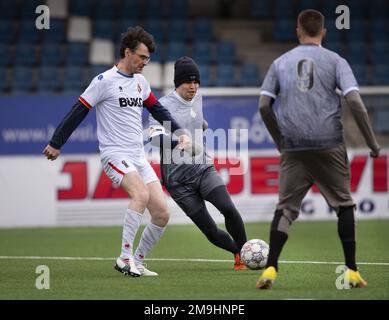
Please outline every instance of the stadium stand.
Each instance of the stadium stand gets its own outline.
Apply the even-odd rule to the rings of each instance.
[[[201,72],[201,87],[259,87],[267,69],[274,59],[297,44],[295,30],[297,13],[304,9],[313,7],[322,11],[326,17],[327,34],[323,46],[338,53],[348,60],[360,85],[369,86],[364,99],[372,118],[376,132],[388,136],[388,94],[374,94],[375,86],[389,86],[389,3],[384,0],[343,1],[352,11],[350,30],[338,30],[335,23],[337,16],[334,11],[340,1],[334,0],[237,0],[233,1],[185,0],[45,0],[50,9],[50,30],[38,30],[34,27],[37,15],[34,9],[43,1],[33,0],[0,1],[0,95],[51,95],[55,94],[78,95],[94,77],[108,69],[119,59],[119,46],[121,34],[130,26],[141,25],[155,37],[157,45],[150,62],[143,72],[153,88],[160,92],[173,87],[174,60],[184,55],[189,55],[197,61]],[[357,129],[345,133],[351,145],[358,145]]]
[[[11,79],[18,67],[30,68],[33,76],[39,78],[46,65],[57,69],[58,75],[67,74],[67,69],[78,66],[85,74],[101,72],[104,67],[109,67],[119,58],[118,45],[121,33],[131,26],[139,24],[155,36],[158,50],[152,55],[153,66],[149,66],[150,80],[157,89],[163,89],[166,83],[165,66],[182,55],[190,55],[198,62],[203,73],[202,85],[211,86],[233,85],[240,86],[259,86],[261,79],[261,71],[265,71],[275,57],[296,44],[295,27],[295,16],[302,9],[312,7],[320,9],[328,18],[326,22],[327,34],[324,46],[339,53],[350,61],[360,85],[388,85],[389,41],[388,2],[380,0],[344,2],[352,7],[352,28],[348,31],[336,29],[334,12],[339,1],[305,0],[282,1],[257,0],[217,1],[212,7],[209,1],[171,0],[84,0],[47,0],[51,10],[50,30],[38,30],[33,27],[36,17],[35,10],[40,0],[18,0],[0,2],[0,67]],[[43,91],[59,92],[82,87],[83,81],[71,84],[59,82],[56,87],[43,83],[35,85],[26,91],[32,93]],[[12,80],[1,85],[2,94],[11,94],[22,91],[17,81]],[[258,35],[252,38],[242,30],[250,30]],[[226,15],[232,19],[227,24],[225,20]]]

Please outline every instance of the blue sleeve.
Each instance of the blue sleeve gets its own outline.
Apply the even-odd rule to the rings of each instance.
[[[56,149],[60,149],[64,145],[75,129],[76,129],[86,116],[88,114],[89,110],[85,105],[78,101],[63,119],[56,129],[51,140],[50,139],[49,145]]]
[[[170,113],[160,102],[155,99],[154,103],[152,104],[145,104],[145,105],[147,109],[154,119],[155,119],[168,130],[173,133],[177,131],[177,130],[181,130],[181,128],[178,124],[173,118]],[[166,124],[170,124],[170,128],[165,126]]]

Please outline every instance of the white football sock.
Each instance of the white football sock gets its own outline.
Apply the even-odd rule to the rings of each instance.
[[[135,253],[134,258],[137,264],[138,263],[142,263],[144,259],[149,252],[158,241],[161,237],[165,229],[165,227],[160,227],[150,222],[146,227],[143,232],[138,246]]]
[[[133,245],[136,234],[141,224],[142,214],[139,213],[130,209],[127,209],[125,216],[123,228],[122,239],[121,258],[125,259],[132,256],[133,250]]]

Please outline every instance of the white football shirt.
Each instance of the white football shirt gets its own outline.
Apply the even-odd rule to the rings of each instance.
[[[90,109],[96,107],[97,129],[97,134],[101,156],[105,156],[114,153],[124,154],[135,157],[144,157],[142,115],[143,105],[148,107],[154,105],[157,101],[154,95],[151,91],[148,81],[140,74],[126,75],[120,72],[116,66],[95,77],[85,91],[80,96],[79,101]]]

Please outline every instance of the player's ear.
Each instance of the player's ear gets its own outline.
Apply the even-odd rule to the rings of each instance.
[[[321,32],[322,38],[323,40],[325,38],[327,31],[326,27],[325,29],[324,27]]]
[[[126,48],[124,54],[125,52],[125,57],[126,57],[130,56],[132,52],[131,51],[129,48]]]
[[[296,34],[298,38],[299,40],[301,36],[302,36],[301,31],[301,30],[297,25],[296,30]]]

